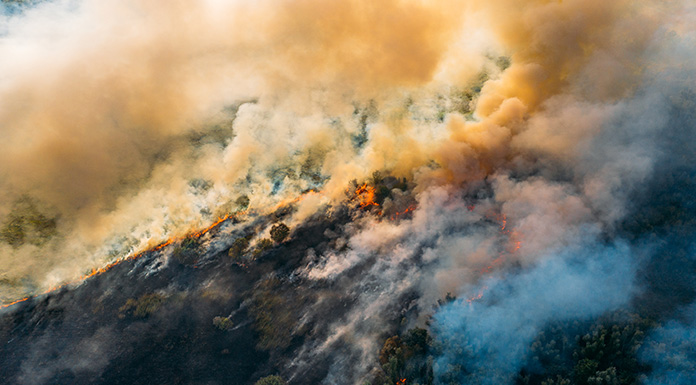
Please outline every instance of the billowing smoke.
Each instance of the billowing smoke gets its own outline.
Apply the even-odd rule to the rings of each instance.
[[[284,220],[294,228],[328,216],[347,199],[360,202],[350,221],[324,233],[331,247],[304,251],[303,265],[290,276],[323,288],[340,287],[350,299],[351,311],[327,323],[317,337],[297,348],[285,374],[297,382],[319,360],[329,364],[324,383],[357,383],[370,376],[386,326],[396,320],[404,326],[429,326],[439,350],[433,364],[436,382],[510,384],[529,361],[530,344],[549,324],[571,321],[585,322],[618,310],[641,311],[666,324],[652,331],[640,360],[654,367],[653,384],[687,382],[688,361],[678,351],[691,349],[693,320],[667,321],[694,301],[693,274],[672,277],[696,263],[689,240],[693,237],[694,138],[694,35],[690,28],[696,14],[689,2],[566,1],[342,1],[301,0],[246,2],[230,1],[65,1],[6,8],[0,31],[0,126],[0,183],[3,192],[0,299],[7,301],[74,279],[88,270],[210,223],[219,217],[240,212],[269,213],[291,201],[297,208]],[[311,324],[336,293],[329,291],[309,299],[300,323]],[[664,358],[665,343],[675,345],[677,359]]]
[[[330,5],[320,1],[264,2],[253,4],[210,1],[195,4],[183,2],[57,1],[21,8],[4,5],[2,46],[1,125],[3,130],[2,167],[4,235],[3,258],[4,281],[27,290],[47,288],[103,263],[107,254],[119,257],[202,224],[232,209],[238,196],[248,195],[255,210],[326,183],[338,192],[350,179],[370,174],[381,155],[373,155],[374,166],[359,161],[351,139],[378,117],[355,112],[396,89],[427,84],[435,75],[459,24],[453,1],[436,7],[418,2],[389,2],[376,6],[360,0]],[[37,227],[50,227],[34,243],[26,233],[33,231],[31,224],[13,223],[11,218],[32,216],[16,208],[20,200],[28,200],[43,219]],[[396,139],[390,128],[384,128],[380,146]],[[456,73],[464,78],[480,69],[474,64]],[[388,146],[395,152],[417,140],[403,137],[404,144]]]

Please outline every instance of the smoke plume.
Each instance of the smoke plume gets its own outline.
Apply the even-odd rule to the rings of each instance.
[[[349,293],[353,311],[328,323],[321,337],[300,346],[287,370],[292,380],[308,373],[316,359],[330,363],[324,383],[358,383],[370,374],[386,324],[402,316],[404,326],[430,326],[441,349],[434,366],[437,376],[459,366],[459,381],[508,384],[525,364],[529,343],[551,322],[591,319],[621,309],[653,309],[667,325],[653,333],[653,345],[640,357],[658,367],[652,383],[668,383],[688,369],[683,362],[663,362],[660,342],[679,337],[694,325],[671,323],[667,320],[694,300],[694,294],[674,299],[667,293],[677,284],[682,293],[695,290],[689,278],[670,280],[681,260],[693,267],[693,250],[670,240],[694,235],[693,213],[694,133],[694,7],[685,2],[575,0],[553,1],[360,0],[206,1],[59,0],[20,7],[4,5],[0,21],[0,188],[3,200],[0,209],[0,300],[8,302],[78,278],[89,271],[236,213],[269,214],[291,201],[296,208],[285,220],[291,227],[310,224],[356,196],[357,186],[371,180],[386,187],[379,204],[365,198],[349,222],[325,234],[332,247],[304,251],[303,265],[291,274],[320,287],[340,287]],[[309,299],[304,321],[317,318],[332,291]],[[458,299],[433,308],[449,292]],[[407,302],[402,315],[384,311]],[[80,361],[68,354],[65,362],[81,370]],[[651,305],[669,297],[663,309]],[[268,234],[266,227],[252,242]]]

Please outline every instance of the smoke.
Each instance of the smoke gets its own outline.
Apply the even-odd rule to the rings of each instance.
[[[226,211],[240,194],[250,196],[252,208],[262,210],[330,178],[325,194],[335,199],[348,181],[385,165],[360,162],[350,137],[359,134],[361,122],[354,115],[356,103],[365,105],[397,90],[426,84],[433,78],[460,22],[455,2],[431,4],[414,1],[391,1],[377,6],[361,0],[331,4],[319,1],[258,2],[253,5],[236,2],[170,2],[70,1],[42,2],[24,7],[4,5],[0,97],[0,125],[3,131],[2,160],[3,218],[10,217],[15,203],[22,197],[31,197],[46,216],[57,221],[57,237],[48,237],[40,251],[19,241],[3,249],[6,282],[29,278],[31,285],[44,289],[80,274],[85,268],[103,264],[107,254],[118,257],[205,223]],[[387,144],[397,133],[388,133],[377,145]],[[394,152],[410,143],[394,146]]]
[[[598,63],[627,63],[600,49],[585,61],[564,50],[561,58],[550,56],[552,62],[544,64],[545,56],[538,61],[545,70],[569,71],[568,66],[578,66],[566,76],[552,76],[553,82],[539,82],[542,94],[526,95],[524,89],[517,91],[526,106],[538,109],[511,141],[511,148],[522,153],[509,169],[515,177],[499,181],[494,195],[521,242],[519,250],[520,268],[484,279],[476,286],[462,292],[463,298],[437,312],[435,330],[444,348],[435,372],[453,376],[452,380],[480,383],[510,383],[518,373],[534,336],[552,321],[588,319],[619,308],[633,309],[631,302],[638,293],[668,290],[679,292],[667,303],[678,304],[691,289],[676,282],[658,290],[653,280],[659,275],[668,280],[680,275],[665,253],[694,254],[677,242],[667,251],[660,236],[670,239],[675,232],[692,237],[693,228],[687,221],[676,226],[642,213],[648,210],[665,210],[665,202],[658,197],[687,191],[676,185],[659,185],[664,177],[680,179],[679,173],[692,174],[693,167],[683,162],[692,156],[680,145],[693,134],[693,119],[680,108],[685,96],[683,86],[675,83],[674,78],[691,77],[694,70],[673,62],[672,58],[684,55],[681,37],[675,35],[670,24],[665,24],[647,41],[641,42],[641,55],[629,55],[630,63],[624,70],[640,76],[629,82],[633,86],[616,95],[588,93],[584,84],[607,80],[600,76],[587,77]],[[655,353],[647,353],[646,362],[657,364],[654,381],[688,381],[687,369],[677,363],[673,370],[655,360]],[[536,29],[533,37],[522,35],[523,42],[546,36],[540,45],[553,47],[557,39],[574,27],[547,36]],[[689,335],[657,330],[655,340],[688,344]],[[603,11],[601,18],[589,18],[588,25],[615,31],[635,24],[623,21],[606,26]],[[664,264],[664,268],[646,280],[636,271]],[[667,199],[689,213],[687,198],[676,195]],[[625,227],[634,221],[648,223],[666,234],[658,235],[636,225]],[[537,9],[531,8],[530,13],[545,12],[554,4]],[[533,60],[536,56],[524,50],[521,56]],[[591,5],[580,11],[583,15],[594,9]],[[627,46],[617,46],[619,57]],[[665,34],[671,34],[670,43],[665,44]],[[674,346],[674,354],[679,355],[680,347]],[[668,317],[668,309],[657,317]],[[640,204],[632,200],[642,196]],[[637,307],[650,308],[643,302]],[[545,93],[551,97],[538,100]],[[638,64],[640,71],[630,70]]]
[[[696,372],[694,366],[696,350],[694,343],[696,336],[693,321],[694,309],[693,306],[684,309],[685,322],[671,321],[665,325],[653,331],[648,337],[641,355],[644,362],[652,366],[652,372],[645,384],[688,384],[694,381]]]
[[[693,34],[688,27],[695,13],[689,4],[618,1],[415,1],[345,1],[295,0],[246,3],[235,1],[65,1],[8,9],[0,17],[0,131],[0,183],[2,187],[0,264],[3,301],[39,292],[113,260],[238,211],[266,213],[310,190],[287,220],[292,226],[316,220],[315,215],[344,200],[353,180],[365,181],[376,171],[405,180],[406,188],[389,187],[381,220],[367,210],[332,236],[332,247],[319,256],[311,249],[296,276],[311,282],[348,288],[354,311],[329,323],[327,337],[301,346],[291,366],[295,376],[306,372],[314,360],[340,347],[341,357],[333,357],[326,383],[361,380],[374,362],[384,325],[402,317],[409,326],[424,324],[433,311],[433,330],[444,349],[435,366],[440,375],[451,365],[462,365],[468,379],[508,383],[521,367],[528,344],[550,322],[594,317],[632,305],[656,285],[640,275],[661,257],[661,234],[651,234],[646,223],[672,231],[653,216],[641,222],[641,210],[659,206],[654,197],[665,174],[681,181],[677,168],[693,176],[689,144],[693,138]],[[435,311],[431,307],[449,291],[460,299]],[[384,312],[406,301],[402,315]],[[306,318],[323,308],[319,297]],[[674,198],[685,205],[689,196]]]
[[[458,300],[442,309],[436,316],[437,327],[435,332],[444,345],[444,355],[436,362],[435,372],[445,374],[451,365],[461,365],[467,375],[466,381],[476,383],[511,383],[522,365],[522,360],[531,343],[544,325],[553,321],[587,319],[624,305],[632,295],[634,270],[629,249],[624,245],[612,245],[602,249],[591,249],[583,248],[549,256],[532,268],[517,274],[504,274],[483,280],[482,300]]]
[[[336,327],[337,336],[362,334],[368,328],[361,324],[386,323],[375,306],[387,291],[395,297],[414,288],[420,293],[419,309],[424,310],[447,291],[455,291],[461,299],[435,313],[433,330],[444,350],[434,370],[441,376],[456,368],[454,382],[508,383],[516,377],[532,339],[549,323],[570,320],[585,320],[619,309],[633,309],[635,299],[654,289],[636,272],[662,260],[665,252],[655,237],[625,226],[645,210],[634,199],[671,188],[657,185],[664,174],[675,175],[675,162],[691,171],[693,167],[677,159],[691,159],[683,145],[693,133],[693,119],[676,115],[685,113],[680,106],[689,97],[675,79],[691,79],[692,68],[685,69],[677,57],[683,57],[688,36],[674,35],[683,21],[667,20],[663,6],[644,7],[620,2],[609,4],[576,2],[525,4],[521,10],[501,1],[484,7],[512,58],[512,64],[495,78],[485,83],[475,104],[473,119],[456,112],[449,114],[443,124],[449,137],[437,137],[439,147],[429,154],[437,166],[420,167],[415,174],[419,206],[411,220],[399,223],[396,230],[391,224],[363,224],[368,230],[353,235],[348,242],[350,251],[342,255],[328,254],[307,276],[317,279],[335,279],[373,257],[379,260],[363,274],[367,283],[377,278],[386,288],[359,295],[362,305],[353,320]],[[371,360],[364,359],[335,369],[336,377]],[[358,351],[374,357],[380,346],[364,347],[362,342]],[[504,220],[502,230],[485,222],[491,217]],[[420,266],[417,272],[406,271],[404,261]],[[431,197],[444,195],[439,204],[429,205]],[[490,184],[490,190],[480,187],[481,179]],[[646,202],[647,206],[660,207],[660,202]],[[442,190],[437,185],[458,186]],[[423,154],[417,146],[413,156]],[[668,277],[677,271],[662,271]],[[474,202],[474,211],[465,202]]]
[[[92,375],[99,375],[109,362],[109,358],[115,354],[114,350],[109,343],[116,337],[113,331],[105,327],[99,329],[92,335],[86,336],[76,344],[69,346],[66,351],[64,346],[55,346],[56,341],[49,336],[42,337],[32,345],[27,359],[22,362],[21,375],[17,378],[20,384],[45,384],[57,375],[65,375],[65,372],[80,374],[88,373]],[[57,361],[51,357],[60,357]]]

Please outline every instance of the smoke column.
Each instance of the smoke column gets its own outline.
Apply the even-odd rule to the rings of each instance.
[[[0,19],[0,178],[1,190],[0,299],[7,302],[78,277],[84,272],[209,223],[235,210],[239,196],[248,196],[250,211],[267,212],[311,189],[317,191],[299,204],[290,225],[310,220],[318,210],[343,201],[352,180],[365,181],[376,172],[407,180],[413,194],[396,194],[382,208],[396,212],[413,205],[412,217],[387,222],[365,215],[344,229],[348,252],[323,255],[297,273],[317,282],[336,281],[358,266],[364,273],[354,288],[361,311],[331,325],[332,338],[301,350],[292,366],[301,374],[304,364],[341,341],[351,341],[344,360],[335,361],[326,383],[333,383],[353,367],[368,368],[375,358],[383,308],[397,297],[417,293],[416,307],[427,310],[449,291],[459,299],[436,310],[431,321],[435,338],[443,344],[434,369],[443,374],[451,365],[464,365],[472,383],[509,383],[523,364],[528,344],[550,322],[589,319],[617,309],[631,309],[668,294],[653,289],[679,268],[659,260],[679,247],[693,264],[693,247],[672,239],[693,239],[692,211],[694,116],[694,7],[687,2],[571,0],[557,1],[350,1],[291,0],[283,1],[64,1],[17,7],[5,4]],[[668,324],[653,334],[654,342],[694,329],[688,320]],[[660,215],[666,201],[681,213],[648,230],[640,218]],[[689,306],[691,296],[663,309],[666,319]],[[676,374],[666,364],[653,378],[656,384]],[[660,363],[658,343],[644,354],[646,362]],[[686,291],[694,289],[689,277],[677,283]],[[355,383],[366,375],[366,369],[353,372]],[[425,324],[425,314],[412,323]]]

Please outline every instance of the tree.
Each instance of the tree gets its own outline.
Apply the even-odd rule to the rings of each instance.
[[[403,345],[398,335],[394,335],[396,336],[389,337],[385,342],[380,352],[379,360],[382,365],[387,364],[392,356],[397,356],[402,359],[402,349]]]
[[[275,225],[271,228],[270,235],[273,240],[277,243],[279,243],[286,239],[289,234],[290,230],[286,224],[282,223],[278,223],[280,224]]]
[[[280,376],[276,375],[269,375],[271,376],[264,377],[258,380],[255,384],[256,385],[286,385],[286,382]]]

